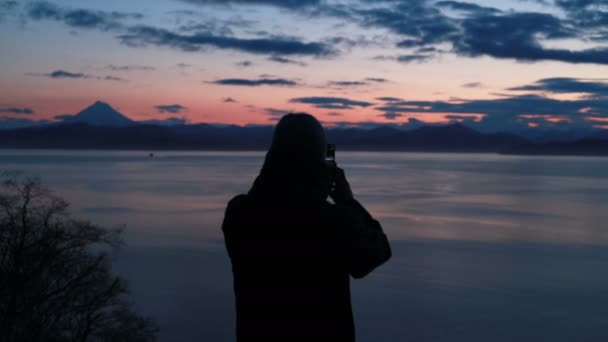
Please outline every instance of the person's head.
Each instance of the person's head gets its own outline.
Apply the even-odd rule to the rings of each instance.
[[[275,127],[270,152],[282,162],[290,161],[289,165],[294,165],[293,163],[300,167],[308,167],[313,163],[319,163],[324,160],[326,143],[324,130],[320,122],[314,116],[304,113],[291,113],[282,117]]]
[[[287,198],[306,201],[319,199],[323,200],[327,197],[328,179],[327,169],[324,161],[326,144],[325,132],[320,122],[311,115],[304,113],[291,113],[282,117],[275,127],[271,146],[266,156],[264,165],[253,190],[266,195],[282,198]]]

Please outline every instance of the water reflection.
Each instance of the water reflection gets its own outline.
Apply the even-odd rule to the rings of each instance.
[[[338,160],[345,168],[356,195],[377,215],[393,239],[441,239],[497,241],[530,241],[573,244],[608,244],[608,233],[601,228],[608,217],[605,208],[608,202],[608,158],[546,157],[525,157],[472,154],[360,153],[346,152],[338,154]],[[161,152],[150,158],[142,152],[78,151],[1,151],[2,169],[21,169],[32,175],[42,176],[43,181],[69,200],[79,214],[105,224],[127,224],[131,244],[173,247],[198,246],[220,238],[218,230],[225,204],[234,194],[247,191],[263,160],[263,152]]]

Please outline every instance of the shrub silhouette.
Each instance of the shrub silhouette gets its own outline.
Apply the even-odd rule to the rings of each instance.
[[[87,221],[73,218],[68,214],[68,203],[43,186],[38,179],[25,178],[18,174],[0,174],[2,181],[0,185],[0,341],[146,341],[155,340],[158,329],[152,321],[133,312],[127,297],[127,285],[125,280],[111,273],[110,252],[122,245],[121,228],[107,229]]]

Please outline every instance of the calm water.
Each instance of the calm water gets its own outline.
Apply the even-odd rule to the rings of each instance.
[[[346,153],[338,153],[339,163],[344,167],[357,198],[377,217],[393,242],[394,258],[370,277],[353,282],[353,299],[359,341],[540,341],[608,341],[608,224],[608,158],[544,157],[522,157],[474,154]],[[237,193],[246,192],[262,164],[264,153],[188,152],[163,152],[150,159],[146,152],[70,151],[0,151],[0,170],[22,170],[38,177],[71,203],[74,214],[105,225],[125,224],[128,247],[117,256],[116,268],[130,280],[133,296],[140,310],[160,322],[162,340],[233,340],[233,301],[229,263],[223,249],[220,226],[226,202]]]

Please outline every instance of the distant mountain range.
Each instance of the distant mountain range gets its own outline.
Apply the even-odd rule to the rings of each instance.
[[[97,102],[74,116],[63,116],[63,121],[30,127],[0,131],[0,148],[39,148],[84,149],[133,149],[150,151],[159,150],[264,150],[270,146],[273,126],[248,126],[201,124],[184,124],[178,120],[174,122],[155,121],[147,122],[136,122],[123,115],[104,102]],[[336,144],[339,150],[435,152],[480,152],[518,154],[608,155],[608,134],[601,133],[596,136],[571,142],[552,142],[534,143],[520,136],[506,133],[482,133],[461,124],[452,124],[443,126],[426,126],[407,131],[391,127],[380,127],[372,129],[352,128],[335,128],[327,130],[328,141]]]

